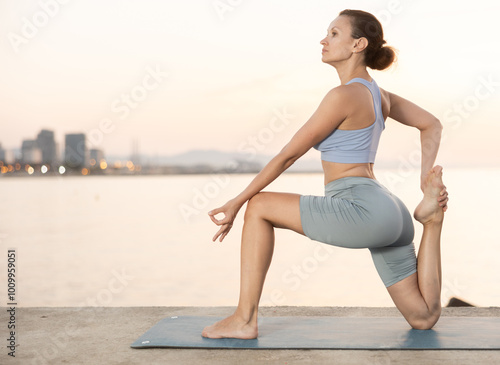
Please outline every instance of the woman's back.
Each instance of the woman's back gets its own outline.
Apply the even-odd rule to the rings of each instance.
[[[354,78],[347,83],[340,86],[347,94],[345,105],[346,117],[340,125],[327,137],[314,147],[321,152],[322,163],[325,176],[325,185],[329,182],[346,176],[362,176],[374,179],[373,166],[381,133],[385,127],[385,121],[389,113],[390,103],[388,93],[378,87],[374,79],[369,81],[363,78]]]

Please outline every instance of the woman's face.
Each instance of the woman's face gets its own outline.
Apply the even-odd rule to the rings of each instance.
[[[352,38],[350,19],[346,16],[340,16],[335,19],[332,22],[329,26],[327,36],[319,43],[323,45],[322,56],[322,61],[329,64],[347,60],[352,56],[357,39]]]

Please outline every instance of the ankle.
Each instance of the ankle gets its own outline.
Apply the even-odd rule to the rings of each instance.
[[[258,317],[257,309],[243,309],[239,307],[235,310],[234,316],[236,317],[243,322],[244,322],[251,325],[257,324],[257,315]]]
[[[422,223],[424,227],[424,228],[431,229],[441,229],[443,224],[444,217],[436,217],[424,223]]]

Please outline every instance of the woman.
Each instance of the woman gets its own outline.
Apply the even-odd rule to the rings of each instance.
[[[231,338],[252,339],[258,336],[257,322],[258,306],[266,274],[271,261],[274,245],[274,227],[290,229],[320,242],[348,248],[369,248],[378,272],[395,304],[411,326],[416,329],[431,329],[439,318],[441,311],[440,297],[441,287],[440,234],[448,199],[446,189],[441,180],[442,170],[440,166],[433,167],[438,150],[442,126],[437,118],[409,101],[378,87],[365,68],[383,70],[394,62],[395,54],[392,48],[385,46],[381,24],[372,14],[356,10],[344,10],[329,26],[327,35],[322,41],[322,61],[335,67],[342,84],[329,91],[313,115],[298,131],[284,148],[264,167],[243,192],[223,206],[208,213],[210,217],[220,228],[213,238],[222,241],[229,232],[236,215],[244,203],[248,201],[242,235],[240,294],[238,307],[233,315],[204,329],[201,335],[211,338]],[[387,117],[420,130],[422,146],[421,188],[425,196],[414,212],[414,218],[423,224],[423,234],[417,260],[413,242],[414,230],[411,216],[404,204],[375,179],[373,164],[381,132]],[[312,147],[320,150],[325,178],[325,196],[321,197],[261,191]],[[219,220],[214,216],[222,212],[225,217]]]

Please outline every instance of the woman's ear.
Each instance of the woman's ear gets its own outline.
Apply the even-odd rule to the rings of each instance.
[[[368,40],[364,37],[362,37],[357,39],[356,38],[353,51],[356,53],[359,53],[363,51],[368,45]]]

